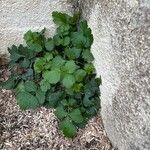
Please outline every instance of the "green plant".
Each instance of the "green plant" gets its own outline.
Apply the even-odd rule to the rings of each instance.
[[[58,26],[56,31],[57,31],[53,38],[46,38],[44,34],[45,29],[40,32],[35,32],[29,31],[24,35],[24,39],[26,42],[26,46],[21,45],[17,47],[13,45],[12,47],[8,49],[10,56],[11,61],[9,63],[9,67],[11,74],[8,80],[1,83],[2,88],[7,89],[13,89],[15,92],[17,102],[21,109],[25,110],[28,109],[35,109],[41,106],[55,108],[55,114],[59,120],[59,128],[63,131],[64,135],[71,138],[75,136],[78,128],[83,128],[86,124],[89,119],[95,115],[96,115],[100,107],[100,98],[99,100],[100,93],[99,86],[101,82],[100,78],[96,78],[96,74],[95,69],[92,63],[94,59],[93,55],[90,51],[91,46],[93,42],[93,36],[90,29],[87,24],[86,20],[80,21],[79,19],[79,15],[70,16],[59,12],[53,12],[52,14],[54,22]]]

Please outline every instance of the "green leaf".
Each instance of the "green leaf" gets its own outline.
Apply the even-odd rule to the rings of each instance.
[[[95,69],[92,63],[88,63],[90,64],[85,64],[84,69],[87,73],[88,74],[94,73],[95,71]]]
[[[15,78],[13,77],[8,77],[10,78],[6,81],[2,82],[2,88],[4,89],[8,89],[9,90],[14,88],[16,84],[15,83]]]
[[[90,48],[93,42],[93,36],[90,28],[88,27],[87,22],[88,21],[84,20],[80,22],[79,25],[79,30],[86,38],[86,44],[84,46],[88,48]]]
[[[60,71],[55,69],[55,70],[50,71],[46,71],[43,73],[43,77],[45,81],[46,79],[49,83],[54,84],[55,84],[60,81],[60,75],[61,75]]]
[[[67,106],[68,104],[67,100],[65,99],[64,98],[61,102],[61,103],[63,106]]]
[[[82,58],[89,62],[93,61],[94,59],[93,55],[90,51],[90,50],[87,49],[83,51],[82,54]]]
[[[84,35],[80,32],[73,32],[71,36],[71,40],[74,47],[80,48],[84,48],[86,43],[86,37],[84,37]]]
[[[83,122],[83,116],[81,115],[81,111],[77,108],[78,109],[74,109],[71,113],[70,111],[70,114],[69,114],[71,118],[74,122],[79,123]]]
[[[54,42],[51,38],[47,40],[45,44],[46,50],[51,51],[54,49],[55,45],[54,46]]]
[[[73,47],[74,48],[68,48],[70,49],[66,48],[65,51],[65,56],[66,54],[69,59],[74,59],[79,58],[81,51],[81,49]]]
[[[54,114],[60,119],[62,119],[66,117],[67,116],[67,112],[65,111],[63,106],[58,106],[55,111]]]
[[[67,74],[66,74],[62,82],[65,87],[67,88],[71,88],[75,82],[75,79],[73,75]]]
[[[63,39],[57,34],[53,37],[55,45],[57,46],[62,45],[63,41]]]
[[[36,86],[35,82],[31,81],[27,81],[24,83],[25,89],[27,92],[36,92],[37,88],[37,84]]]
[[[68,36],[64,38],[63,41],[63,46],[66,46],[70,44],[70,36],[69,38]]]
[[[38,52],[42,51],[44,42],[45,40],[45,38],[43,34],[39,32],[32,32],[30,29],[26,34],[25,32],[24,38],[27,44],[32,51]]]
[[[40,44],[36,43],[32,43],[29,45],[29,49],[36,52],[41,52],[43,48],[42,47]]]
[[[89,95],[85,95],[83,99],[83,103],[85,107],[88,107],[94,105],[94,102],[93,101],[89,99]]]
[[[74,18],[64,13],[59,12],[55,11],[52,13],[52,15],[54,23],[60,26],[63,25],[64,26],[72,23],[73,19]]]
[[[46,62],[47,61],[43,58],[38,58],[35,60],[34,67],[35,71],[38,73],[42,72],[44,70],[44,66]]]
[[[30,61],[28,59],[24,58],[22,62],[19,64],[24,68],[28,68],[30,65]]]
[[[17,103],[20,107],[20,108],[24,110],[29,109],[35,109],[40,106],[39,105],[37,98],[31,94],[27,92],[19,92],[16,97],[17,101]]]
[[[41,90],[44,92],[45,92],[50,89],[50,83],[47,81],[43,79],[42,81],[41,79],[40,86]]]
[[[33,69],[29,68],[31,69],[27,69],[26,72],[20,77],[24,80],[31,79],[33,79]]]
[[[44,57],[44,58],[48,63],[52,58],[53,60],[53,55],[51,53],[47,52]]]
[[[73,73],[78,67],[73,60],[69,60],[71,61],[67,61],[64,67],[64,69],[65,69],[67,73]]]
[[[73,138],[76,134],[76,130],[77,132],[76,128],[71,121],[67,118],[65,118],[62,122],[61,121],[59,126],[60,128],[63,132],[65,136],[69,138]]]
[[[58,103],[61,99],[61,97],[63,93],[59,91],[58,92],[52,93],[51,92],[49,93],[48,94],[46,98],[47,103],[48,101],[48,106],[54,108],[56,107]]]
[[[52,63],[52,69],[59,68],[64,65],[65,61],[61,56],[55,56],[57,57],[53,58]]]
[[[71,106],[75,106],[77,104],[75,99],[71,98],[72,99],[68,99],[68,105]]]
[[[21,83],[20,81],[15,89],[16,93],[23,92],[25,92],[25,88],[24,83],[22,80]]]
[[[39,104],[42,104],[40,105],[44,104],[45,100],[45,92],[41,91],[41,89],[38,89],[36,92],[36,96],[38,100]]]
[[[75,83],[73,86],[73,90],[76,92],[80,92],[82,87],[83,87],[83,84],[81,83]]]
[[[84,78],[86,76],[86,72],[82,69],[80,69],[75,72],[75,77],[76,81],[81,82]]]
[[[17,46],[14,45],[10,48],[8,48],[9,54],[10,52],[10,57],[11,61],[16,62],[21,58],[25,57],[24,56],[20,54],[19,50]]]

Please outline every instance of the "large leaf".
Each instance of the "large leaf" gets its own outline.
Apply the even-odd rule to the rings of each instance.
[[[65,118],[62,122],[61,121],[59,126],[60,128],[61,129],[66,137],[73,138],[76,134],[76,128],[71,121],[67,118]]]
[[[20,107],[20,108],[24,110],[29,109],[35,109],[40,106],[39,105],[37,98],[31,94],[27,92],[19,92],[16,97],[17,101],[17,103]]]
[[[62,119],[67,116],[68,113],[65,111],[63,106],[58,106],[55,111],[54,114],[60,119]]]
[[[69,113],[71,114],[69,114],[71,118],[74,122],[79,123],[83,122],[83,116],[81,115],[81,111],[77,108],[78,109],[74,109],[74,110]]]
[[[55,70],[57,69],[50,71],[45,71],[43,74],[43,78],[49,82],[49,83],[54,84],[55,84],[60,81],[60,74],[61,76],[60,70]]]
[[[65,87],[67,88],[71,88],[75,82],[75,79],[73,75],[67,74],[66,74],[62,82]]]
[[[37,84],[36,86],[35,82],[31,81],[27,81],[24,83],[25,89],[26,91],[31,92],[36,92],[37,88]]]

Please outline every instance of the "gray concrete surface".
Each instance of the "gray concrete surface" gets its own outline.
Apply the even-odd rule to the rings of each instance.
[[[35,30],[40,30],[46,27],[49,35],[53,35],[55,31],[55,26],[52,20],[51,13],[56,10],[68,13],[70,13],[72,8],[72,5],[65,0],[0,0],[0,55],[7,53],[8,55],[7,48],[13,44],[16,44],[23,43],[23,37],[24,33],[30,29]]]
[[[122,1],[114,0],[91,0],[87,1],[81,0],[80,2],[80,6],[82,10],[83,17],[87,19],[92,30],[94,35],[94,43],[92,47],[92,51],[95,57],[95,66],[97,70],[98,74],[102,76],[101,96],[102,110],[101,112],[104,123],[105,128],[108,135],[114,146],[121,150],[150,150],[150,0],[137,1],[139,0],[126,0]]]

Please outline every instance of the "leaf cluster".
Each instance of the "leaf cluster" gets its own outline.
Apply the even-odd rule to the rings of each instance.
[[[101,82],[100,78],[96,78],[96,73],[94,68],[93,63],[94,58],[90,50],[91,46],[93,42],[93,36],[90,29],[87,24],[87,21],[83,20],[81,21],[78,14],[75,14],[73,17],[63,13],[57,12],[53,12],[52,15],[54,22],[57,26],[56,33],[53,37],[46,38],[45,34],[45,28],[40,32],[35,32],[29,31],[24,35],[24,39],[26,42],[25,46],[21,45],[17,46],[13,45],[12,47],[8,49],[10,56],[11,61],[9,63],[9,67],[11,74],[8,80],[1,83],[2,88],[7,89],[11,89],[15,91],[16,98],[17,102],[21,109],[25,110],[28,109],[36,109],[37,107],[44,106],[50,108],[55,108],[55,114],[59,120],[59,128],[63,131],[64,135],[71,138],[75,136],[78,128],[84,128],[88,120],[92,117],[96,115],[100,107],[100,98],[99,100],[100,93],[99,86]]]

